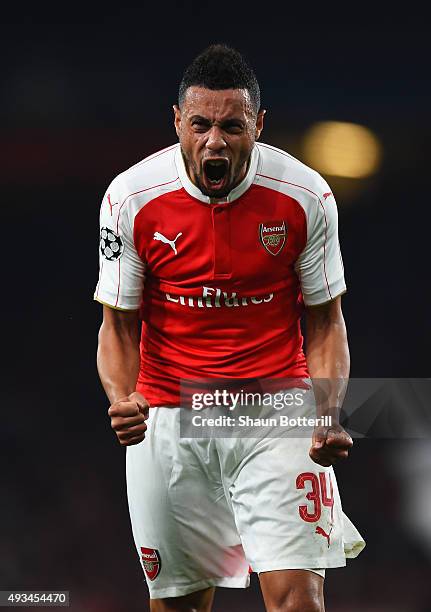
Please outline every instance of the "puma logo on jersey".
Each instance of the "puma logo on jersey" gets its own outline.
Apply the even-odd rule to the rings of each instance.
[[[329,533],[326,533],[322,527],[318,526],[317,525],[315,532],[316,533],[321,535],[327,539],[328,543],[328,549],[330,546],[330,536],[333,527],[331,526]]]
[[[113,204],[111,203],[110,194],[107,195],[108,202],[110,209],[111,216],[113,215],[112,210],[114,206],[118,205],[118,202]]]
[[[332,196],[332,192],[328,192],[323,194],[323,198],[326,200],[329,196]]]
[[[177,251],[175,243],[177,240],[182,234],[182,232],[178,233],[174,240],[170,240],[167,238],[162,234],[158,232],[155,232],[154,235],[153,240],[157,240],[170,245],[176,255],[177,255]]]

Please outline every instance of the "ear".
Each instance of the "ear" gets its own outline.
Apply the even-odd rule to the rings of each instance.
[[[263,129],[264,117],[266,113],[266,109],[261,109],[258,113],[256,120],[256,140],[258,139]]]
[[[173,105],[174,117],[174,124],[176,132],[178,137],[180,136],[181,122],[181,111],[178,105]]]

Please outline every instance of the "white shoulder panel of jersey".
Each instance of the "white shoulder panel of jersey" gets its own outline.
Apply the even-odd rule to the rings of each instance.
[[[280,149],[263,143],[258,143],[261,159],[261,165],[255,183],[283,193],[290,196],[299,202],[304,209],[308,219],[310,212],[310,207],[315,209],[319,199],[323,201],[332,193],[326,181],[314,170],[291,155]]]
[[[163,194],[178,189],[180,186],[178,174],[174,160],[175,152],[180,145],[177,143],[149,156],[115,177],[110,186],[115,195],[118,206],[117,214],[125,214],[129,217],[129,221],[132,227],[134,217],[145,204]]]

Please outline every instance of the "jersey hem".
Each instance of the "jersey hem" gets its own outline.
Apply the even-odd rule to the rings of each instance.
[[[178,386],[176,390],[172,390],[171,395],[164,395],[148,392],[147,386],[150,382],[137,379],[136,390],[144,396],[151,408],[181,408],[181,399],[180,382],[181,378],[175,378],[174,381]],[[302,384],[312,380],[306,365],[300,366],[293,372],[287,373],[282,376],[273,377],[271,374],[260,374],[256,373],[252,376],[248,376],[240,377],[236,379],[239,383],[243,377],[246,381],[251,378],[273,380],[279,391],[278,379],[290,379],[293,385],[285,388],[303,388]],[[267,384],[266,392],[271,392]],[[219,376],[222,380],[229,377]],[[218,378],[212,378],[213,382]],[[153,382],[150,387],[154,387]],[[272,392],[276,391],[273,388]]]
[[[119,307],[104,301],[99,298],[94,296],[92,300],[96,301],[101,304],[107,306],[112,309],[120,311],[129,312],[134,312],[139,310],[139,308],[127,308]]]
[[[323,297],[322,293],[319,293],[319,295],[311,299],[306,297],[303,293],[303,297],[305,306],[314,306],[323,305],[330,302],[334,300],[338,297],[347,293],[347,288],[344,284],[344,287],[335,289],[330,291],[330,296],[326,295]]]
[[[248,572],[246,575],[238,577],[225,577],[201,580],[184,586],[173,586],[165,588],[154,588],[152,584],[151,585],[147,583],[150,593],[151,598],[157,598],[180,597],[205,588],[212,587],[239,588],[248,588],[250,581]]]
[[[341,555],[332,560],[329,560],[322,557],[318,558],[305,558],[290,560],[264,563],[263,561],[257,564],[250,563],[253,571],[258,574],[263,572],[272,571],[294,569],[301,569],[308,570],[314,567],[320,569],[328,569],[342,567],[346,567],[346,559],[345,555]]]

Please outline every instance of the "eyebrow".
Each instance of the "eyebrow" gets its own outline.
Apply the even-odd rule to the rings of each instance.
[[[233,124],[239,124],[244,127],[245,123],[242,119],[238,118],[229,118],[221,122],[221,126],[228,127]],[[210,125],[211,125],[211,121],[209,119],[199,115],[192,115],[194,116],[190,117],[190,122],[197,121],[199,121],[205,124]]]
[[[199,115],[194,115],[190,118],[190,122],[192,122],[196,120],[204,123],[209,124],[211,123],[209,119],[206,118]]]

